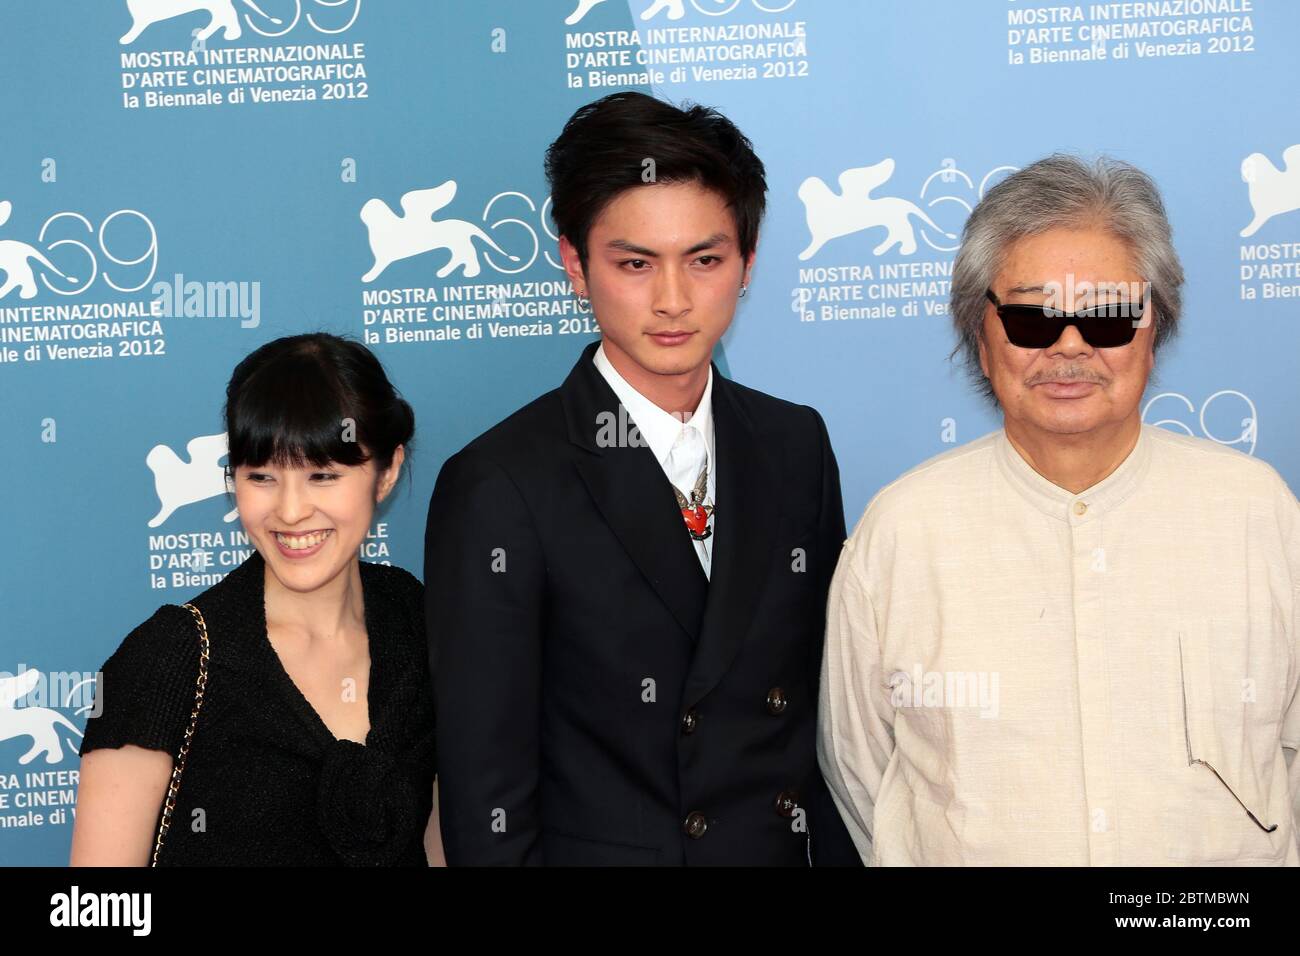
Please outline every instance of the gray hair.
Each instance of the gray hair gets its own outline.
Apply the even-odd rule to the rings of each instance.
[[[986,397],[997,403],[992,386],[980,367],[979,348],[987,302],[986,293],[1001,268],[1007,250],[1015,241],[1059,227],[1100,225],[1133,249],[1136,268],[1150,287],[1155,317],[1154,348],[1158,348],[1175,333],[1181,313],[1183,270],[1171,239],[1172,232],[1158,188],[1150,176],[1129,163],[1103,156],[1090,165],[1072,156],[1056,153],[1015,172],[989,190],[972,211],[964,226],[961,246],[954,263],[951,290],[951,313],[959,341],[949,358],[961,352],[967,372]]]

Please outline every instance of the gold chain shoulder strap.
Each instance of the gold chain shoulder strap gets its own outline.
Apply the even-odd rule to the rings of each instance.
[[[209,639],[205,622],[201,613],[195,605],[188,603],[182,606],[189,610],[195,621],[199,632],[200,644],[199,670],[194,701],[189,723],[173,769],[152,856],[151,867],[156,867],[164,839],[170,827],[180,782],[195,731],[197,720],[203,701],[208,677]]]

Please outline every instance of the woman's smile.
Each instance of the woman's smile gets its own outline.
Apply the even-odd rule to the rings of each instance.
[[[272,532],[281,553],[287,557],[295,559],[300,559],[312,556],[320,551],[333,534],[332,528],[296,534],[291,534],[279,532]]]

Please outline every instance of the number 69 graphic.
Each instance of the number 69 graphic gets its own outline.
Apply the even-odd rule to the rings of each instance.
[[[480,219],[487,225],[489,232],[495,233],[501,226],[511,226],[527,234],[529,246],[528,252],[519,256],[521,265],[515,268],[508,268],[498,263],[486,249],[481,255],[499,273],[512,274],[523,272],[532,266],[542,248],[537,231],[525,220],[513,217],[492,219],[492,210],[499,200],[514,199],[522,200],[530,213],[537,216],[542,230],[552,241],[558,241],[559,237],[550,227],[548,214],[552,199],[548,196],[539,211],[534,201],[524,193],[513,191],[497,193],[486,205]],[[563,265],[546,250],[544,255],[548,263],[556,269],[562,269]]]
[[[1253,456],[1258,436],[1258,420],[1256,407],[1251,399],[1243,393],[1235,390],[1225,389],[1213,393],[1200,406],[1199,412],[1191,401],[1184,394],[1173,392],[1160,393],[1149,400],[1143,408],[1141,419],[1145,422],[1153,405],[1164,399],[1176,399],[1186,407],[1187,413],[1197,416],[1201,435],[1215,442],[1230,446],[1248,446],[1242,449]],[[1213,433],[1206,422],[1206,415],[1212,404],[1227,396],[1231,396],[1243,403],[1246,414],[1239,420],[1241,431],[1236,437],[1221,437]],[[1173,418],[1162,418],[1149,424],[1181,430],[1190,436],[1197,437],[1192,428],[1184,422]]]
[[[60,212],[49,217],[41,227],[38,241],[45,243],[47,233],[52,225],[61,220],[68,219],[84,228],[88,238],[96,238],[99,252],[113,265],[125,267],[142,266],[148,261],[148,271],[141,283],[134,285],[120,285],[105,271],[101,272],[105,283],[118,292],[131,293],[144,288],[153,278],[157,265],[157,231],[148,216],[134,209],[121,209],[112,213],[100,223],[97,230],[83,214],[69,211]],[[108,249],[107,238],[110,224],[119,217],[130,217],[142,222],[147,229],[148,240],[142,253],[134,258],[119,258]],[[87,258],[89,267],[77,272],[88,276],[82,284],[72,289],[60,289],[50,284],[43,273],[40,278],[46,288],[58,295],[68,296],[80,294],[93,283],[101,271],[95,251],[81,241],[71,238],[61,238],[48,243],[45,248],[51,250],[65,246],[74,246]]]
[[[268,14],[255,7],[254,9],[271,23],[278,25],[280,29],[264,29],[261,23],[245,12],[244,19],[247,26],[255,32],[265,37],[272,38],[283,36],[293,30],[302,16],[302,0],[292,0],[293,15],[276,18],[273,13],[285,13],[279,8],[281,3],[262,0],[263,4],[272,8]],[[351,15],[341,26],[329,27],[317,22],[312,12],[308,12],[306,19],[312,29],[323,34],[339,34],[349,29],[357,19],[361,5],[361,0],[311,0],[318,6],[329,8],[343,8],[343,12],[335,17],[340,20],[347,11],[347,4],[352,3]]]

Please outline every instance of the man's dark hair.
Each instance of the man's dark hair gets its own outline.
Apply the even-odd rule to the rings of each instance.
[[[735,218],[739,251],[744,258],[754,250],[765,207],[765,170],[750,142],[730,120],[712,108],[691,104],[683,109],[633,90],[611,94],[577,109],[546,153],[545,168],[552,196],[552,215],[559,233],[573,243],[585,268],[588,258],[587,236],[593,223],[609,203],[627,189],[651,184],[694,183],[720,194]],[[653,180],[644,178],[648,160],[653,160]]]

